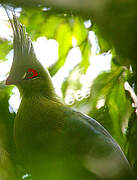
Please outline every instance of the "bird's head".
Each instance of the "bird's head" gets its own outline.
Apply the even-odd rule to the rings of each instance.
[[[14,53],[13,61],[11,69],[8,77],[6,81],[6,85],[12,85],[10,84],[16,85],[19,89],[21,94],[24,95],[31,96],[29,95],[39,94],[47,96],[51,96],[55,95],[54,90],[49,73],[43,67],[37,59],[33,48],[32,42],[26,31],[25,27],[21,25],[15,15],[13,15],[13,20],[14,21],[10,20],[13,31],[14,37],[13,45]]]

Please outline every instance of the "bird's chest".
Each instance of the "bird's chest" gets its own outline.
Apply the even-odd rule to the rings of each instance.
[[[21,104],[20,108],[18,112],[15,120],[14,133],[15,142],[18,150],[24,151],[24,153],[33,152],[33,151],[38,152],[47,150],[45,151],[49,152],[54,151],[54,149],[59,149],[61,145],[64,138],[63,133],[64,122],[63,121],[63,116],[61,112],[56,111],[55,107],[48,103],[35,103],[34,102],[27,104],[25,103]]]

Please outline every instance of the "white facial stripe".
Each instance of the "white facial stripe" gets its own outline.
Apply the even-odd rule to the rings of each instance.
[[[25,78],[27,73],[25,72],[23,76],[22,77],[23,80]]]

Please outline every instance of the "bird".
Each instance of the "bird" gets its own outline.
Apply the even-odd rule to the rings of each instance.
[[[14,138],[17,156],[21,165],[25,168],[27,172],[31,174],[33,180],[92,180],[102,179],[115,180],[132,179],[133,177],[130,165],[126,157],[120,147],[117,143],[104,127],[92,118],[69,107],[60,101],[56,93],[48,70],[43,67],[36,56],[31,39],[27,34],[25,26],[21,24],[15,14],[13,12],[13,20],[9,19],[12,27],[14,39],[13,44],[14,53],[12,65],[8,76],[6,80],[6,85],[15,85],[19,90],[21,98],[21,102],[14,122]]]

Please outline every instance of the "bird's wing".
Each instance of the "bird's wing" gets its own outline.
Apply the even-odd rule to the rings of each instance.
[[[126,179],[130,177],[132,180],[132,175],[130,166],[125,156],[120,147],[112,137],[103,126],[93,119],[81,113],[71,110],[71,112],[66,113],[65,123],[66,123],[65,127],[67,127],[67,130],[70,131],[71,136],[77,136],[77,134],[81,142],[81,148],[84,150],[85,147],[85,154],[83,157],[85,164],[86,167],[100,177],[109,178],[115,178]],[[76,139],[74,138],[76,137],[71,137],[73,142],[73,138]],[[79,141],[78,138],[77,141]]]

